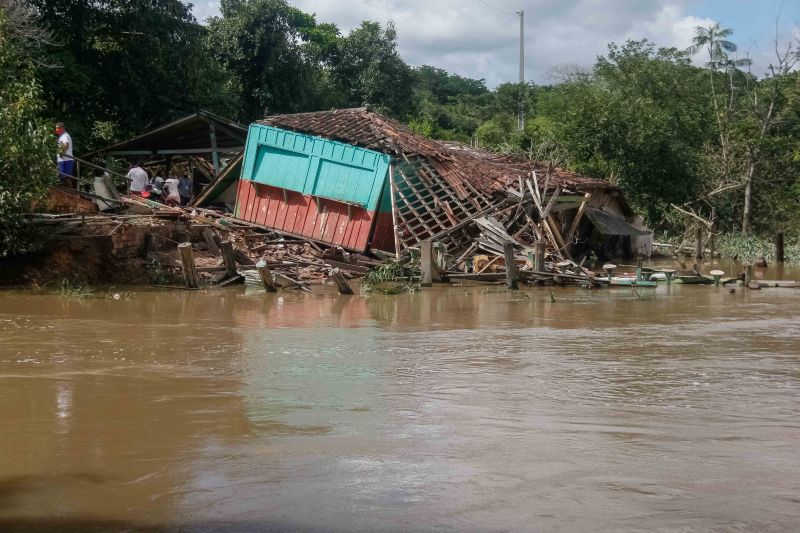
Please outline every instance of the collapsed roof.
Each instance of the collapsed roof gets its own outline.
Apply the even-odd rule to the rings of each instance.
[[[463,199],[472,187],[489,195],[516,185],[520,178],[529,178],[534,168],[542,178],[549,172],[547,167],[519,157],[487,151],[459,143],[431,140],[415,133],[402,123],[362,107],[337,110],[269,116],[258,123],[336,140],[381,152],[403,159],[413,156],[423,156]],[[616,186],[605,181],[587,177],[559,168],[551,168],[550,173],[549,190],[558,187],[580,190],[617,190]]]

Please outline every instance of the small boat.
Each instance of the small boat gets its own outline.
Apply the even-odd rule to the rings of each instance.
[[[610,286],[646,287],[656,287],[658,282],[641,279],[637,280],[637,276],[612,276],[609,282],[609,277],[599,277],[595,279],[599,282],[604,282]]]
[[[684,284],[709,284],[714,283],[714,278],[710,276],[707,276],[695,274],[688,274],[686,275],[677,275],[675,279],[680,282]]]

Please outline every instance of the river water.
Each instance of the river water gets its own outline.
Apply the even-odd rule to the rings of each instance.
[[[487,531],[797,531],[800,520],[800,289],[750,290],[676,285],[639,291],[530,288],[516,294],[492,287],[435,288],[408,295],[339,297],[329,289],[268,295],[244,288],[190,292],[139,291],[118,299],[0,292],[0,530],[335,531],[398,530]]]

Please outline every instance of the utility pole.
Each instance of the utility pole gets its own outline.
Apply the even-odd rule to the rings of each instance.
[[[524,9],[516,13],[520,16],[520,40],[519,44],[520,48],[519,55],[519,81],[520,85],[519,106],[518,129],[523,130],[525,126],[525,107],[524,103],[526,90],[525,91],[524,54]]]

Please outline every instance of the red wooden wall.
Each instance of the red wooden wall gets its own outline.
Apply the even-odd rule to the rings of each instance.
[[[303,195],[302,193],[279,188],[246,180],[239,180],[235,217],[240,219],[330,244],[337,244],[354,251],[365,251],[369,245],[369,239],[376,213],[357,206],[349,206],[345,203]],[[394,247],[390,212],[388,216],[391,247],[386,249],[385,213],[381,213],[380,245],[376,242],[374,247],[388,251],[393,251]]]

